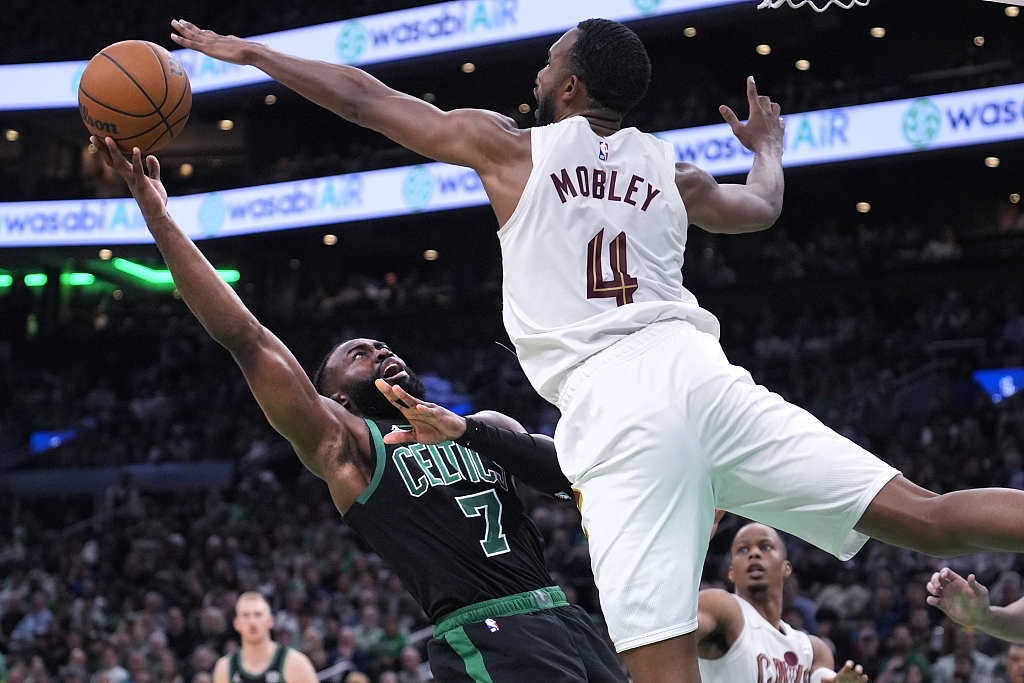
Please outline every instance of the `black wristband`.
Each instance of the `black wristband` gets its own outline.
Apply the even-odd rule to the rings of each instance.
[[[466,417],[466,430],[463,435],[453,440],[457,444],[467,447],[479,436],[485,424],[473,417]]]
[[[487,457],[516,477],[539,491],[564,498],[571,497],[571,484],[560,470],[553,442],[548,437],[541,437],[497,427],[471,417],[466,417],[466,431],[453,442]]]

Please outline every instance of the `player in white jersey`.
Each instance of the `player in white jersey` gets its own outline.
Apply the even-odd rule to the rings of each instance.
[[[700,591],[697,630],[700,675],[703,683],[862,683],[867,680],[860,666],[848,661],[837,674],[834,670],[834,655],[822,640],[795,629],[782,620],[783,581],[792,571],[783,542],[775,530],[762,524],[754,523],[743,526],[737,533],[732,544],[729,577],[735,586],[735,594],[718,589]]]
[[[561,467],[580,494],[581,514],[589,537],[593,568],[610,634],[637,683],[692,683],[699,680],[695,637],[698,582],[714,510],[723,508],[787,531],[847,559],[871,536],[938,557],[987,550],[1024,551],[1024,492],[999,489],[954,492],[939,496],[910,483],[891,467],[752,381],[749,373],[728,363],[718,341],[719,324],[682,286],[680,270],[688,223],[721,234],[770,228],[781,212],[783,129],[778,104],[758,94],[752,77],[746,82],[750,116],[744,124],[724,105],[720,111],[740,142],[755,155],[745,184],[721,184],[694,165],[676,162],[670,145],[621,125],[623,115],[645,95],[651,65],[640,39],[621,23],[592,18],[565,33],[551,47],[536,86],[538,128],[520,130],[511,118],[475,108],[443,111],[418,98],[395,91],[359,69],[285,55],[260,44],[174,21],[176,43],[228,62],[255,66],[306,98],[429,158],[475,169],[487,193],[498,222],[504,261],[504,321],[533,387],[563,411],[556,436]]]

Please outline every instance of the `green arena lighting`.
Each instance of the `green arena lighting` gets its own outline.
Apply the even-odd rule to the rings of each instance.
[[[115,268],[127,274],[152,284],[173,284],[173,278],[169,270],[156,270],[122,258],[115,258],[111,261]],[[231,283],[238,281],[240,277],[239,271],[232,269],[216,269],[217,274],[225,281]]]
[[[60,276],[60,280],[62,284],[76,286],[86,286],[94,284],[95,280],[95,276],[90,273],[65,273]]]
[[[47,275],[43,273],[29,273],[24,276],[24,282],[26,286],[33,287],[40,287],[45,285],[48,280]]]
[[[13,283],[13,276],[6,274],[0,274],[0,288],[10,287]]]

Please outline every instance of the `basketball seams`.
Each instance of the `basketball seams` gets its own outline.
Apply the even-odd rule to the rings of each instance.
[[[162,109],[163,105],[166,104],[169,94],[169,81],[166,66],[164,60],[154,47],[148,43],[144,43],[147,48],[151,51],[156,58],[160,68],[164,83],[164,91],[163,98],[160,104],[157,108]]]
[[[135,146],[145,153],[162,146],[179,135],[191,114],[192,95],[187,75],[177,71],[177,63],[163,48],[145,41],[124,41],[109,46],[95,56],[83,74],[84,80],[79,83],[78,93],[82,117],[91,132],[113,138],[122,150]],[[178,99],[172,99],[174,86],[179,88]],[[148,107],[150,112],[135,113]],[[159,76],[154,70],[158,64],[160,69]],[[150,60],[150,55],[156,58],[156,65]],[[121,134],[110,135],[114,130]]]
[[[140,119],[150,117],[155,115],[159,115],[159,112],[152,112],[144,114],[135,114],[117,109],[95,98],[82,88],[79,88],[80,93],[94,103],[105,108],[110,111],[127,117],[136,118]]]
[[[160,110],[153,99],[135,78],[132,74],[108,54],[101,52],[100,54],[111,62],[126,75],[150,103],[154,107],[154,111],[160,118],[162,123],[170,128],[166,118]]]

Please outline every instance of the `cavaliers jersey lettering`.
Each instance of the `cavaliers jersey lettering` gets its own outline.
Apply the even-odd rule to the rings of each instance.
[[[584,117],[572,117],[558,123],[531,129],[533,169],[514,214],[498,232],[503,258],[503,320],[525,373],[541,396],[557,405],[560,389],[569,373],[587,358],[649,324],[663,320],[682,319],[718,337],[718,320],[699,306],[694,296],[683,287],[681,271],[688,223],[687,212],[675,184],[675,152],[670,144],[630,127],[605,137],[596,135]]]
[[[642,185],[646,184],[646,193],[641,193],[640,198],[643,202],[639,207],[641,211],[646,211],[652,201],[661,191],[645,181],[643,177],[633,174],[630,178],[623,197],[616,193],[616,186],[618,178],[618,171],[611,171],[610,178],[604,170],[578,166],[575,170],[576,185],[566,169],[562,168],[558,173],[552,173],[550,177],[562,203],[566,203],[571,198],[580,197],[584,198],[605,199],[609,201],[621,201],[634,207],[638,205],[635,197]]]
[[[394,571],[433,622],[451,611],[475,603],[548,587],[552,582],[544,563],[542,538],[516,494],[514,484],[501,467],[485,456],[448,441],[433,447],[419,444],[384,444],[381,434],[402,426],[390,420],[367,421],[376,467],[369,486],[343,518]]]
[[[740,635],[723,657],[716,659],[698,659],[701,679],[704,683],[808,683],[813,660],[812,646],[808,635],[794,629],[783,621],[779,630],[761,616],[759,612],[745,600],[737,596],[732,596],[742,608],[744,625]]]
[[[245,670],[241,662],[241,651],[237,650],[228,658],[228,680],[232,683],[284,683],[283,668],[285,659],[290,648],[275,644],[276,650],[267,668],[262,673],[253,674]]]

